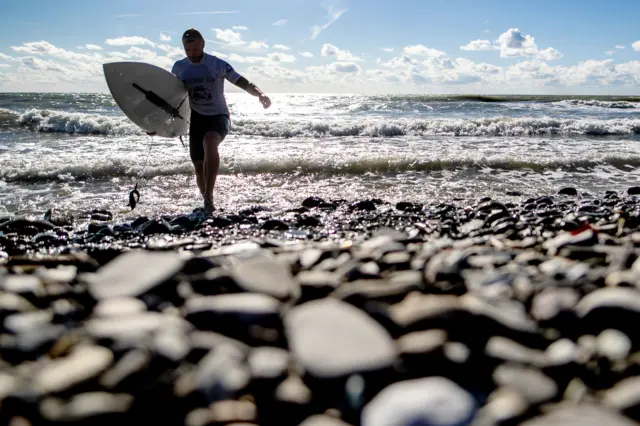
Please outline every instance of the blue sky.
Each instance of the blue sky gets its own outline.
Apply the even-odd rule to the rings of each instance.
[[[225,3],[196,0],[186,2],[132,1],[114,0],[103,2],[66,0],[58,1],[7,2],[0,17],[0,91],[106,91],[100,64],[117,60],[140,60],[168,68],[181,56],[179,35],[190,26],[200,29],[208,40],[207,51],[229,61],[234,67],[267,90],[283,92],[318,91],[449,93],[551,93],[640,94],[640,1],[542,0],[535,2],[452,0],[448,1],[414,0],[375,1],[357,0],[337,0],[330,3],[312,0],[239,0]]]

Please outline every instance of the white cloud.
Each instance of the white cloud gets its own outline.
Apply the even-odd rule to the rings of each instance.
[[[172,40],[172,37],[163,33],[161,33],[160,36],[160,41],[164,42],[168,42]]]
[[[499,36],[495,43],[485,39],[474,40],[466,45],[460,47],[461,50],[468,51],[483,51],[500,50],[500,57],[506,58],[519,57],[537,58],[547,61],[557,60],[565,56],[555,48],[549,47],[545,49],[539,50],[534,37],[530,35],[523,35],[521,31],[517,28],[511,28]]]
[[[640,52],[640,40],[637,41],[632,44],[632,48],[636,51]]]
[[[382,50],[386,52],[390,53],[394,51],[394,48],[383,48]]]
[[[495,46],[493,46],[489,40],[482,40],[478,39],[470,42],[466,45],[460,47],[461,50],[470,51],[483,51],[495,50],[499,49]]]
[[[327,23],[321,26],[316,25],[310,28],[312,33],[311,38],[312,40],[317,38],[321,32],[327,28],[342,16],[346,11],[346,9],[336,9],[333,7],[329,7],[327,10],[329,19]]]
[[[268,61],[286,63],[292,63],[297,61],[296,57],[292,55],[284,53],[276,52],[272,52],[274,53],[269,53],[266,57]]]
[[[0,59],[10,61],[14,61],[18,59],[11,56],[1,53],[0,54]]]
[[[155,43],[148,39],[143,37],[135,36],[125,36],[117,38],[110,39],[106,39],[105,43],[111,46],[133,46],[144,45],[155,46]]]
[[[313,53],[309,52],[301,52],[300,55],[307,58],[311,58],[314,57]]]
[[[625,46],[623,45],[616,45],[615,48],[618,49],[625,49]]]
[[[261,49],[265,49],[269,48],[269,45],[263,42],[256,41],[252,41],[247,45],[247,49],[257,50]]]
[[[538,50],[534,37],[530,35],[523,35],[521,31],[517,28],[512,28],[500,35],[497,41],[497,46],[500,48],[500,57],[534,57],[548,61],[558,59],[564,56],[560,52],[555,49],[550,47],[543,50]]]
[[[276,21],[271,25],[276,26],[282,26],[288,23],[288,20],[286,19],[281,19]]]
[[[406,46],[404,49],[404,53],[407,55],[416,56],[433,57],[437,57],[446,56],[444,52],[431,48],[426,47],[420,44],[416,45]]]
[[[233,45],[236,44],[242,44],[246,43],[242,40],[241,34],[230,29],[225,30],[217,28],[213,28],[216,34],[216,38],[221,41],[225,43]]]
[[[605,53],[607,56],[611,56],[615,54],[617,52],[613,50],[607,50],[609,51],[605,51]]]
[[[334,72],[343,73],[357,73],[361,72],[361,68],[358,64],[351,62],[335,62],[328,67]]]
[[[9,64],[0,63],[0,68],[9,68],[12,66]]]
[[[247,31],[248,29],[248,27],[244,26],[233,26],[232,29],[238,31]]]
[[[329,44],[324,44],[321,50],[321,56],[335,56],[338,61],[349,62],[361,61],[361,59],[353,55],[348,51],[342,50],[333,45]]]
[[[86,49],[91,50],[102,50],[104,49],[100,46],[93,44],[87,44],[85,45]]]
[[[549,48],[543,50],[539,50],[536,55],[538,58],[546,61],[550,61],[559,59],[563,57],[564,55],[557,50],[553,48],[549,47]]]
[[[286,51],[291,50],[288,46],[280,44],[277,44],[272,47],[275,49],[277,49]]]

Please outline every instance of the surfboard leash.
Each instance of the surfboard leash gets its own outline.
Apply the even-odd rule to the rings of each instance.
[[[128,205],[131,209],[133,211],[140,199],[140,194],[138,190],[138,185],[139,181],[143,176],[147,166],[151,150],[153,146],[150,144],[149,148],[142,171],[136,179],[136,183],[133,190],[129,194],[129,203]],[[153,137],[150,135],[151,141]]]

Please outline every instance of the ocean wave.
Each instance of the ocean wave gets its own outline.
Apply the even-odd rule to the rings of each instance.
[[[473,119],[441,119],[419,120],[414,119],[394,120],[374,120],[322,122],[300,121],[302,122],[281,121],[233,120],[232,132],[240,135],[289,138],[294,137],[315,137],[332,136],[336,137],[355,136],[378,137],[418,136],[521,136],[579,135],[592,136],[628,135],[640,135],[640,119],[623,118],[617,119],[557,119],[546,117],[492,117]]]
[[[366,158],[358,157],[337,161],[320,156],[316,157],[293,157],[286,160],[276,159],[226,159],[221,163],[220,172],[224,174],[272,174],[361,175],[367,173],[387,174],[400,173],[449,171],[466,169],[480,172],[488,170],[499,171],[530,171],[537,172],[552,171],[577,172],[591,172],[600,167],[629,168],[636,168],[640,166],[640,156],[605,156],[599,159],[587,158],[545,160],[534,157],[524,160],[520,157],[507,156],[481,159],[468,157],[433,159],[417,159],[407,156]],[[143,171],[140,162],[121,160],[106,160],[90,164],[74,164],[44,165],[38,169],[26,169],[19,164],[4,163],[0,169],[0,181],[19,183],[66,182],[93,180],[104,180],[118,178],[133,178],[142,176],[146,179],[157,177],[193,174],[193,166],[189,161],[149,164]]]
[[[281,120],[232,118],[231,135],[285,138],[298,137],[344,137],[348,136],[379,137],[418,136],[540,136],[563,135],[571,136],[580,135],[590,136],[635,135],[640,134],[640,118],[598,119],[594,118],[564,119],[548,117],[512,117],[498,116],[494,117],[467,119],[384,119],[364,117],[334,120]],[[82,113],[32,109],[18,115],[8,110],[0,110],[0,120],[41,132],[76,134],[92,134],[110,136],[144,135],[141,129],[123,115],[114,116]]]
[[[614,109],[635,109],[639,107],[640,103],[635,102],[623,101],[613,101],[591,100],[569,99],[571,100],[564,100],[557,103],[566,106],[580,106],[605,108]]]
[[[96,114],[92,114],[77,112],[68,112],[45,109],[30,109],[18,116],[16,120],[16,125],[40,132],[49,133],[111,135],[118,136],[143,134],[142,130],[127,118],[124,116],[111,116]]]

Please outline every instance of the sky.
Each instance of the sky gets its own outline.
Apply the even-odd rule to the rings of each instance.
[[[236,0],[232,2],[137,0],[114,0],[99,2],[83,0],[30,0],[5,2],[0,19],[0,92],[108,92],[101,65],[122,60],[148,62],[169,70],[175,61],[184,58],[180,37],[185,29],[195,27],[206,36],[206,51],[227,61],[241,74],[267,92],[369,93],[374,94],[419,93],[640,95],[640,0],[541,0],[533,1],[437,0]],[[228,83],[227,91],[238,90]]]

